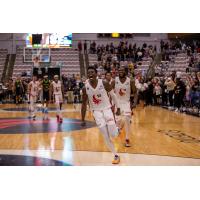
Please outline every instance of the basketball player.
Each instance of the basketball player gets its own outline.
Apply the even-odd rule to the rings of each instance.
[[[112,85],[113,80],[111,72],[107,71],[105,74],[105,79],[108,83]],[[109,97],[111,105],[111,109],[113,112],[114,114],[115,110],[115,106],[113,101],[110,95],[109,96]]]
[[[44,114],[43,118],[44,120],[48,120],[48,111],[49,97],[50,83],[51,85],[49,78],[48,80],[48,75],[45,75],[43,80],[42,81],[42,94],[43,98],[42,102],[43,106],[43,114]]]
[[[30,114],[30,119],[31,117],[34,121],[36,118],[36,114],[35,116],[36,108],[36,103],[38,98],[39,86],[39,82],[37,81],[37,77],[35,76],[33,76],[32,80],[28,85],[28,90],[30,105],[30,110],[29,108]]]
[[[62,123],[63,119],[62,118],[61,112],[63,100],[64,89],[62,84],[60,80],[59,81],[59,76],[57,75],[54,76],[54,81],[51,83],[50,88],[50,98],[52,101],[52,96],[53,96],[57,111],[57,122]]]
[[[21,79],[21,78],[22,77],[18,76],[15,82],[14,86],[15,100],[16,105],[17,105],[22,102],[22,98],[24,90],[23,85]]]
[[[105,74],[105,78],[111,85],[112,81],[113,81],[111,72],[106,72]]]
[[[111,85],[101,79],[97,79],[97,72],[96,68],[92,67],[88,67],[88,75],[89,79],[87,80],[86,81],[85,86],[82,91],[83,93],[83,98],[81,111],[82,117],[82,125],[85,126],[85,118],[87,107],[87,100],[89,100],[89,102],[90,108],[93,113],[96,123],[104,137],[106,143],[111,152],[114,154],[114,158],[112,162],[113,164],[117,164],[120,162],[120,158],[115,149],[113,142],[111,140],[112,135],[113,137],[118,135],[118,131],[111,108],[111,104],[109,99],[108,94],[109,93],[113,99],[118,109],[116,114],[119,115],[120,111],[118,103],[116,96],[113,91]]]
[[[119,69],[119,77],[116,77],[114,81],[113,79],[112,86],[115,91],[115,93],[119,102],[120,109],[121,113],[121,116],[120,117],[116,117],[116,119],[119,125],[119,128],[122,129],[125,124],[125,130],[126,136],[125,143],[125,147],[130,147],[130,129],[132,112],[132,108],[135,107],[136,103],[137,102],[131,102],[131,91],[135,97],[137,92],[135,84],[135,81],[131,80],[130,79],[130,78],[126,76],[126,74],[125,70],[123,66],[122,65]]]

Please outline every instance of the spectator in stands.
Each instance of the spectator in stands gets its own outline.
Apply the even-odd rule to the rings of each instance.
[[[4,103],[3,102],[3,85],[4,84],[0,83],[0,104]]]
[[[173,101],[174,89],[176,85],[172,79],[172,78],[169,77],[169,79],[168,77],[164,84],[165,86],[166,84],[168,96],[170,106],[171,108],[174,104]]]
[[[6,85],[7,89],[8,89],[7,96],[8,101],[9,101],[10,103],[13,98],[13,88],[14,90],[13,85],[13,81],[11,77]]]
[[[146,104],[145,99],[146,101],[146,92],[148,88],[148,87],[147,83],[144,82],[144,78],[142,77],[141,76],[138,80],[137,82],[136,80],[136,87],[138,91],[139,95],[139,102],[143,108],[144,108],[144,107]]]
[[[82,44],[80,40],[78,43],[78,49],[81,54],[82,51]]]
[[[74,98],[73,93],[74,87],[75,87],[73,78],[69,78],[66,84],[67,86],[66,90],[67,92],[67,97],[68,103],[73,103],[74,102]]]
[[[164,84],[166,80],[165,80],[164,76],[162,79],[161,77],[161,81],[160,85],[161,83],[162,93],[162,106],[167,106],[168,102],[167,95],[167,86]]]
[[[157,81],[155,82],[154,91],[154,99],[155,105],[160,105],[161,103],[161,97],[162,91],[159,81]]]
[[[148,87],[146,91],[146,105],[153,105],[153,92],[154,88],[153,84],[153,80],[150,78],[147,82]]]
[[[174,105],[176,109],[175,111],[179,111],[180,107],[185,105],[184,103],[184,99],[186,92],[186,87],[182,80],[180,78],[176,78],[176,85],[174,89]]]
[[[143,54],[141,50],[139,49],[141,48],[138,48],[137,53],[137,61],[141,61],[142,60]]]
[[[87,51],[87,43],[85,39],[84,46],[84,52],[86,55]]]
[[[200,88],[200,83],[198,79],[196,79],[195,78],[194,83],[191,88],[191,100],[192,106],[197,106],[198,103],[200,103],[198,100],[199,100]]]
[[[109,46],[110,50],[110,53],[113,54],[115,53],[115,48],[113,44],[114,43],[110,43],[110,48]]]

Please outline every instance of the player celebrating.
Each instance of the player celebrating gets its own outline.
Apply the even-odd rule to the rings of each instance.
[[[136,104],[136,102],[134,102],[134,105],[132,101],[130,104],[131,98],[131,91],[136,97],[136,91],[135,82],[128,77],[127,78],[126,73],[124,67],[120,67],[119,70],[119,77],[116,77],[114,81],[113,80],[112,85],[115,91],[120,106],[121,116],[116,118],[119,124],[119,128],[122,128],[124,124],[125,126],[126,137],[125,142],[125,147],[130,147],[130,129],[131,121],[132,109]]]
[[[49,78],[48,80],[48,75],[45,75],[43,80],[41,84],[42,84],[42,90],[43,102],[42,100],[43,108],[43,112],[44,116],[43,118],[44,120],[48,120],[48,109],[49,99],[49,95],[50,83],[51,85]]]
[[[108,83],[112,85],[113,80],[111,72],[107,71],[105,74],[105,79]],[[110,95],[109,96],[109,97],[111,105],[111,108],[114,114],[115,111],[115,106],[113,101]]]
[[[50,88],[50,96],[52,101],[52,96],[54,97],[54,101],[56,105],[57,113],[57,121],[60,123],[62,123],[63,119],[62,118],[61,112],[63,100],[63,98],[64,94],[63,96],[64,91],[63,86],[60,80],[59,81],[59,76],[57,75],[54,76],[54,81],[51,83]]]
[[[111,136],[116,136],[118,135],[118,131],[111,108],[110,99],[109,101],[108,93],[109,93],[115,102],[116,105],[118,109],[116,114],[118,115],[120,114],[120,110],[119,108],[117,99],[111,86],[108,82],[104,81],[101,79],[97,79],[97,72],[96,68],[92,67],[88,67],[88,76],[89,78],[90,79],[86,80],[85,86],[82,91],[83,93],[83,98],[81,111],[82,115],[82,124],[84,127],[85,123],[85,118],[87,107],[87,100],[89,100],[90,109],[93,111],[93,115],[95,119],[96,123],[104,137],[106,143],[110,150],[114,155],[114,159],[112,162],[113,164],[117,164],[120,162],[120,158],[118,154],[117,154],[112,141],[111,140]]]
[[[36,108],[36,104],[38,96],[39,88],[39,84],[37,80],[37,77],[35,76],[33,76],[32,80],[28,85],[28,90],[30,105],[29,112],[30,110],[30,119],[31,117],[34,121],[36,118],[36,114],[35,116]]]

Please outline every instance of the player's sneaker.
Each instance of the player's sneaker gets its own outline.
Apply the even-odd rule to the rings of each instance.
[[[120,162],[120,157],[117,155],[115,155],[114,160],[113,158],[112,164],[119,164]]]
[[[34,116],[31,118],[35,121],[36,120],[36,116]]]
[[[131,147],[130,142],[129,138],[128,140],[127,138],[125,141],[125,147]]]

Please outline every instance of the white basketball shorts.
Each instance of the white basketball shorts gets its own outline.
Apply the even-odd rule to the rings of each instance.
[[[93,111],[93,115],[95,119],[96,123],[99,128],[103,127],[107,125],[115,125],[115,121],[113,113],[111,109],[109,108],[110,109],[99,111]]]

